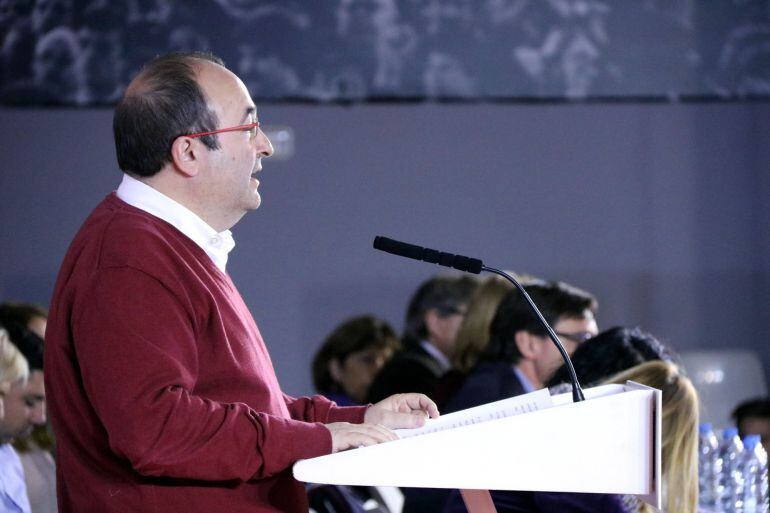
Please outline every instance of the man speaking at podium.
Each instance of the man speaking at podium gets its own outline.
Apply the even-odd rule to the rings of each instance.
[[[389,428],[420,426],[426,416],[438,416],[435,405],[424,395],[403,393],[368,407],[341,408],[321,396],[296,399],[283,394],[257,326],[226,271],[227,256],[234,243],[229,229],[247,212],[260,206],[257,177],[262,159],[273,154],[271,143],[260,129],[255,106],[241,80],[223,66],[220,60],[208,54],[173,54],[150,61],[128,87],[114,114],[114,132],[118,162],[125,175],[119,187],[96,207],[77,234],[63,262],[52,301],[45,348],[46,383],[53,426],[57,436],[57,474],[60,512],[307,512],[304,487],[291,476],[291,465],[298,460],[396,438]]]

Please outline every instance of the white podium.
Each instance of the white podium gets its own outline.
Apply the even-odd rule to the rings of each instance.
[[[552,396],[543,390],[443,416],[427,423],[423,433],[383,444],[346,451],[297,462],[293,470],[295,478],[305,482],[353,485],[442,488],[460,488],[471,511],[491,511],[495,509],[477,507],[489,495],[471,490],[517,490],[633,494],[656,507],[661,508],[661,391],[632,382],[622,385],[605,385],[585,390],[586,401],[573,404],[571,393]],[[476,499],[476,507],[472,508],[469,499]],[[404,429],[403,436],[412,435]]]

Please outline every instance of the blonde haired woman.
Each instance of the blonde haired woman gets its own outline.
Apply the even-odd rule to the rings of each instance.
[[[629,380],[662,390],[662,460],[663,502],[664,510],[668,513],[693,513],[697,512],[698,490],[698,420],[699,412],[697,392],[691,382],[679,367],[671,362],[651,361],[631,368],[614,376],[609,381],[613,383],[624,383]],[[632,496],[626,502],[631,512],[648,513],[657,510]]]
[[[502,299],[513,287],[511,283],[498,275],[492,275],[485,278],[474,294],[470,298],[464,320],[459,330],[455,344],[452,359],[453,368],[464,374],[468,373],[476,364],[480,355],[487,346],[489,339],[489,328],[498,306]]]
[[[667,513],[697,513],[697,445],[698,401],[697,394],[691,382],[675,364],[664,361],[650,361],[636,366],[613,376],[606,382],[623,384],[629,380],[662,390],[662,453],[663,511]],[[621,496],[610,494],[497,491],[492,491],[492,497],[498,512],[507,513],[526,511],[533,513],[557,512],[562,513],[651,513],[659,511],[633,496]],[[453,492],[443,513],[458,513],[466,511],[458,492]]]
[[[13,383],[26,380],[28,376],[29,370],[26,360],[16,347],[11,343],[7,333],[4,329],[0,329],[0,419],[4,418],[4,398]]]
[[[445,408],[448,402],[461,387],[467,375],[475,366],[489,341],[489,328],[497,308],[502,299],[514,286],[502,277],[492,274],[484,279],[470,298],[464,318],[458,330],[451,358],[452,368],[440,378],[432,396],[442,413],[446,413]],[[446,495],[447,491],[441,494]]]
[[[26,491],[21,463],[17,454],[5,438],[0,441],[0,511],[31,511]],[[4,329],[0,329],[0,421],[5,417],[4,398],[13,386],[25,386],[29,375],[29,370],[27,361],[19,350],[10,340],[8,334]],[[7,433],[3,433],[4,438]]]

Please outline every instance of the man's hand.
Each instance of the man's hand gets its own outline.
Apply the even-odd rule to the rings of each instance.
[[[379,424],[391,429],[416,428],[423,426],[427,418],[437,418],[439,414],[436,404],[424,394],[408,393],[406,394],[395,394],[371,406],[366,412],[364,422],[368,424]]]
[[[398,439],[397,435],[390,430],[381,425],[375,424],[353,424],[345,422],[332,423],[324,425],[331,432],[332,438],[332,452],[334,453],[352,448],[374,445],[384,442]]]

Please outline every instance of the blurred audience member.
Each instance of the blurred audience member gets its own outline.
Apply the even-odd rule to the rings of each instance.
[[[44,339],[47,322],[47,310],[35,304],[7,301],[0,304],[0,323],[9,333],[11,340],[23,338],[25,331],[30,331],[36,335],[41,339]]]
[[[401,345],[393,329],[386,322],[371,315],[365,315],[352,318],[337,326],[325,340],[313,359],[312,368],[313,379],[316,390],[341,406],[360,404],[365,402],[369,388],[375,376]]]
[[[400,347],[400,342],[391,326],[384,321],[372,315],[362,315],[344,321],[329,334],[313,359],[312,368],[313,379],[316,390],[342,407],[365,403],[368,390],[376,374]],[[343,511],[366,511],[370,513],[391,513],[376,487],[335,485],[310,485],[307,490],[311,510],[320,513],[335,513]]]
[[[28,433],[33,421],[39,420],[34,404],[26,393],[29,382],[27,378],[28,370],[25,363],[18,363],[18,356],[13,356],[13,350],[8,349],[1,352],[10,359],[16,360],[16,372],[9,371],[0,385],[3,397],[3,415],[0,419],[0,510],[4,513],[27,513],[31,512],[24,472],[19,456],[11,444],[12,438]],[[3,329],[0,340],[3,345],[12,345]]]
[[[611,378],[608,382],[622,384],[630,380],[662,391],[662,451],[663,511],[671,513],[696,513],[698,502],[698,433],[699,411],[697,391],[680,367],[671,362],[661,361],[652,361],[638,365]],[[633,496],[625,496],[629,512],[650,513],[657,510]]]
[[[489,341],[489,329],[497,308],[502,300],[514,287],[510,282],[498,275],[491,275],[486,277],[469,301],[466,316],[459,330],[452,360],[453,368],[458,370],[464,374],[470,372],[477,362],[481,353],[486,349]]]
[[[7,513],[30,513],[30,508],[22,466],[17,454],[7,440],[4,434],[0,430],[0,511]],[[4,406],[6,397],[12,389],[18,386],[23,388],[27,381],[29,370],[26,360],[17,348],[11,343],[7,333],[4,329],[0,329],[0,423],[4,420],[5,415]]]
[[[502,299],[514,286],[498,275],[490,275],[484,279],[470,299],[464,319],[459,329],[451,360],[452,369],[443,375],[440,379],[436,389],[434,398],[441,412],[446,403],[457,391],[462,384],[467,374],[476,364],[480,355],[487,346],[489,338],[489,327],[498,305]]]
[[[26,383],[15,383],[6,396],[5,407],[5,417],[0,423],[0,435],[4,442],[9,442],[13,439],[29,436],[34,425],[43,425],[46,419],[45,408],[45,398],[43,378],[42,339],[25,327],[20,330],[12,323],[5,323],[6,319],[1,319],[0,324],[8,330],[11,340],[26,358],[30,368],[30,376]]]
[[[478,363],[468,376],[456,395],[447,404],[445,412],[456,411],[533,391],[543,387],[562,361],[561,356],[522,294],[517,290],[512,290],[503,299],[498,307],[490,327],[490,340]],[[597,334],[598,330],[594,314],[597,309],[597,301],[591,294],[562,282],[532,282],[523,286],[547,321],[558,335],[568,353],[572,354],[581,343]]]
[[[766,452],[770,455],[770,398],[765,397],[751,400],[744,402],[737,406],[732,415],[740,434],[741,438],[750,434],[756,434],[761,436],[761,442]]]
[[[454,378],[449,373],[437,387],[437,401],[444,414],[526,393],[542,387],[545,381],[561,361],[561,357],[520,292],[500,283],[488,281],[479,290],[468,305],[477,308],[478,324],[483,324],[484,316],[489,314],[496,297],[502,296],[492,318],[487,342],[479,332],[470,335],[476,342],[464,342],[465,364],[474,359],[479,360],[459,385],[455,383],[456,393],[446,393]],[[581,340],[596,334],[597,328],[594,313],[597,307],[596,301],[590,294],[560,282],[545,282],[540,280],[526,279],[524,286],[547,320],[560,335],[567,351],[571,353],[578,345],[577,339]],[[432,513],[441,511],[449,495],[449,491],[442,489],[420,489],[404,488],[404,513]],[[482,299],[479,294],[485,287],[489,291]],[[466,322],[472,321],[468,315]]]
[[[25,386],[12,387],[9,397],[9,406],[6,417],[0,424],[3,438],[8,440],[13,439],[13,445],[22,463],[30,505],[35,513],[53,513],[57,512],[55,473],[55,464],[52,456],[53,440],[50,429],[46,423],[45,389],[43,379],[43,341],[47,320],[47,312],[41,307],[31,304],[7,302],[0,305],[0,324],[8,330],[12,342],[18,347],[29,363],[30,377]]]
[[[432,397],[439,379],[451,366],[450,360],[452,356],[458,330],[466,312],[468,300],[477,287],[478,282],[475,278],[465,275],[441,275],[424,282],[411,299],[407,309],[404,333],[402,339],[404,349],[385,365],[371,385],[368,401],[375,403],[393,394],[411,391],[420,392]]]
[[[648,361],[658,360],[671,361],[672,356],[669,350],[654,336],[637,328],[631,329],[620,327],[614,327],[604,331],[580,345],[571,357],[574,369],[581,386],[585,388],[594,386],[614,374]],[[562,364],[548,382],[547,386],[551,387],[564,383],[570,383],[570,376],[566,364]]]
[[[6,330],[0,328],[0,420],[4,419],[4,400],[12,385],[18,382],[24,383],[28,379],[29,369],[26,360],[14,344],[11,343]]]

